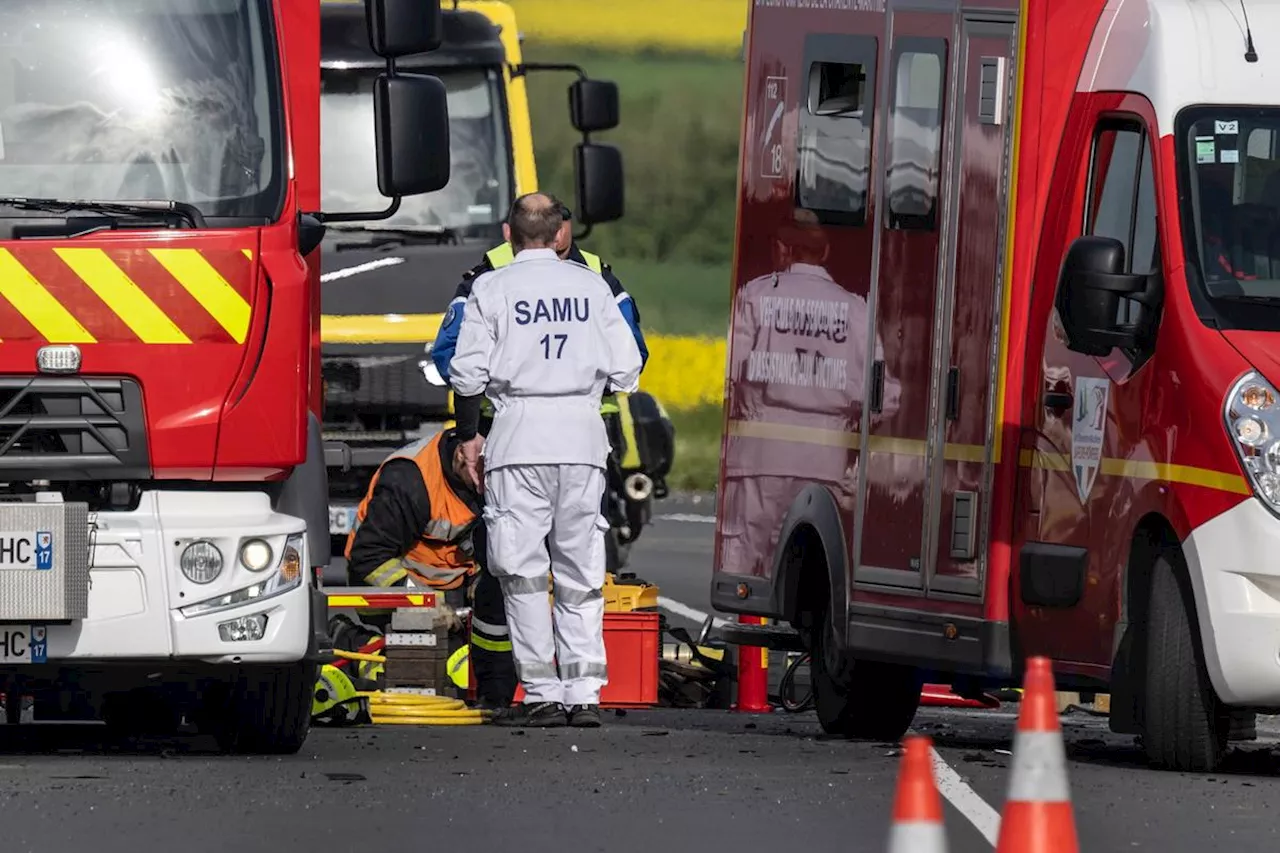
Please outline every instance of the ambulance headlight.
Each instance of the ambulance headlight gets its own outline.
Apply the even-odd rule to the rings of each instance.
[[[1232,437],[1243,468],[1255,493],[1269,509],[1280,516],[1280,401],[1280,393],[1258,373],[1249,371],[1233,386],[1225,402],[1226,428]]]

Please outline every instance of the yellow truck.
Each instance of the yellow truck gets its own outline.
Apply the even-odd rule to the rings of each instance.
[[[447,186],[437,192],[403,200],[392,216],[376,223],[344,221],[330,214],[322,257],[322,371],[332,553],[336,559],[354,522],[355,507],[377,467],[393,449],[440,430],[451,419],[451,400],[430,363],[429,349],[462,274],[502,241],[501,222],[513,198],[539,187],[525,80],[530,73],[568,73],[578,77],[569,87],[570,120],[584,139],[575,149],[576,197],[572,203],[577,228],[614,220],[622,216],[622,163],[617,149],[591,141],[590,134],[617,126],[617,87],[611,83],[591,79],[576,65],[525,63],[515,10],[497,0],[461,0],[445,4],[442,45],[435,51],[396,61],[399,71],[430,73],[446,85],[450,118],[451,175]],[[363,0],[322,0],[321,63],[321,185],[325,211],[379,210],[388,204],[377,191],[372,86],[385,63],[370,51]]]

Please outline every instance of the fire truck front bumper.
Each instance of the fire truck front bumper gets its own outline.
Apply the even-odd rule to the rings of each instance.
[[[10,596],[0,595],[0,669],[27,664],[70,665],[95,662],[201,665],[291,663],[317,656],[325,645],[326,603],[309,566],[303,520],[274,512],[265,493],[145,492],[135,511],[86,514],[82,505],[36,504],[41,514],[32,521],[0,521],[0,563],[5,559],[5,530],[51,529],[54,555],[51,568],[0,572],[0,582],[11,584]]]
[[[1182,545],[1192,583],[1206,665],[1213,686],[1219,698],[1228,705],[1270,708],[1280,707],[1280,521],[1255,498],[1251,498],[1196,528]]]

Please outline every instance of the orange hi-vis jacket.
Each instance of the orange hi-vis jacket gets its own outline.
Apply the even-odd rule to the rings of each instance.
[[[430,438],[408,446],[390,455],[375,473],[363,498],[357,508],[355,525],[348,537],[344,554],[349,561],[358,530],[366,518],[367,510],[383,466],[393,459],[408,458],[417,464],[427,491],[430,507],[430,518],[418,541],[408,553],[397,559],[388,560],[365,576],[364,581],[372,586],[385,587],[393,586],[408,577],[420,584],[443,590],[455,589],[479,569],[471,550],[471,533],[478,516],[451,488],[445,477],[440,445],[445,433],[441,432]]]

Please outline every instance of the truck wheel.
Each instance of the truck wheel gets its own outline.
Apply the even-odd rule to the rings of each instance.
[[[921,685],[918,675],[912,667],[869,661],[855,660],[850,664],[842,661],[836,645],[834,632],[826,613],[819,614],[820,627],[814,634],[814,648],[811,655],[811,676],[814,705],[820,724],[825,732],[851,738],[897,742],[908,731],[919,705]]]
[[[245,667],[239,670],[238,684],[231,685],[231,701],[216,714],[213,733],[223,751],[235,753],[284,755],[297,753],[309,734],[314,691],[318,676],[318,666],[313,662],[301,662],[290,665]]]
[[[1197,639],[1198,626],[1190,619],[1189,595],[1185,594],[1173,568],[1165,557],[1157,560],[1152,584],[1147,635],[1144,748],[1150,762],[1156,767],[1187,772],[1208,772],[1217,768],[1226,750],[1231,726],[1230,712],[1218,699],[1210,682]]]

